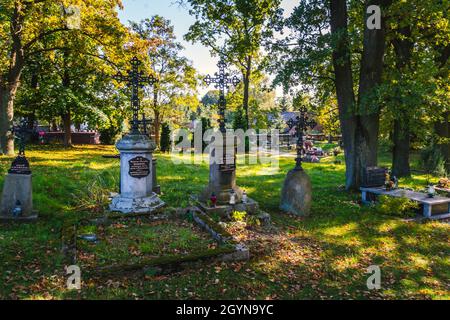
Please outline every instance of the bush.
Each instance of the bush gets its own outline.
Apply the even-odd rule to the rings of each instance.
[[[438,147],[435,143],[430,143],[427,147],[422,150],[421,155],[421,163],[423,167],[427,172],[429,174],[434,174],[440,176],[445,176],[447,175],[445,163],[445,160],[440,151]]]
[[[414,217],[416,214],[415,210],[419,209],[419,204],[416,202],[409,199],[405,197],[398,198],[381,195],[377,204],[374,208],[377,213],[381,214],[397,216],[402,217]]]
[[[100,136],[100,142],[103,144],[107,145],[111,145],[115,144],[115,143],[119,134],[119,130],[116,128],[112,126],[108,128],[104,128],[99,130]]]
[[[171,133],[169,125],[166,123],[162,123],[161,129],[160,144],[160,148],[161,152],[169,152],[170,150],[170,133]]]

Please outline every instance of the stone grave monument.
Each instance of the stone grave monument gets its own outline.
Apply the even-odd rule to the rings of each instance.
[[[214,83],[216,88],[219,89],[220,93],[218,104],[219,108],[219,140],[213,142],[215,147],[211,148],[210,159],[210,163],[209,184],[199,196],[199,203],[203,210],[209,213],[215,212],[221,215],[228,215],[233,211],[245,211],[251,214],[256,214],[259,210],[258,203],[247,197],[243,191],[236,185],[236,137],[225,129],[225,113],[226,105],[225,92],[231,83],[235,87],[240,81],[236,76],[231,77],[225,72],[226,64],[222,58],[218,64],[219,72],[214,75],[216,77],[206,76],[204,80],[207,85]],[[222,157],[221,161],[217,161],[220,156],[215,153],[220,149],[222,150]]]
[[[281,202],[280,209],[288,213],[303,216],[309,215],[311,207],[312,197],[312,188],[310,179],[302,167],[302,157],[304,153],[303,134],[307,129],[309,127],[313,128],[317,124],[313,121],[308,119],[307,108],[302,106],[300,109],[300,114],[295,120],[291,119],[287,123],[290,128],[296,127],[297,145],[297,151],[296,164],[295,168],[289,171],[285,179],[281,194]]]
[[[120,72],[113,78],[121,82],[126,82],[127,86],[131,87],[132,95],[131,99],[133,111],[132,131],[126,135],[115,145],[120,153],[120,194],[113,197],[110,206],[110,210],[125,213],[150,213],[161,207],[165,204],[157,195],[153,190],[154,176],[152,153],[156,147],[155,143],[145,133],[141,133],[139,127],[142,121],[138,120],[139,108],[140,110],[139,88],[147,84],[154,84],[157,80],[152,77],[146,77],[139,70],[140,61],[135,56],[131,61],[132,69],[128,71],[128,75],[123,76]]]
[[[29,163],[25,156],[25,146],[26,138],[29,134],[28,123],[26,120],[22,120],[18,129],[13,128],[13,132],[19,143],[19,153],[12,163],[11,167],[6,175],[2,194],[0,209],[0,220],[7,221],[24,221],[37,219],[37,213],[33,211],[32,192],[32,174],[29,165]]]

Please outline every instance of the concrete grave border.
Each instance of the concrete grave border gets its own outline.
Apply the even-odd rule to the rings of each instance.
[[[89,268],[81,270],[85,279],[115,275],[134,273],[139,273],[157,275],[168,274],[198,267],[201,262],[202,265],[221,261],[247,261],[250,257],[249,250],[243,245],[233,240],[232,236],[225,231],[222,227],[205,214],[198,207],[192,207],[184,209],[176,209],[174,214],[162,213],[169,209],[161,209],[157,213],[145,214],[133,214],[123,215],[115,214],[94,219],[81,219],[71,224],[62,227],[61,232],[62,250],[67,264],[76,264],[77,244],[77,231],[78,225],[85,224],[108,224],[115,220],[135,218],[141,217],[153,220],[168,220],[179,219],[191,213],[193,222],[199,226],[211,236],[221,247],[214,249],[207,249],[186,255],[168,255],[150,259],[145,259],[138,263],[131,264],[127,263],[104,267]]]

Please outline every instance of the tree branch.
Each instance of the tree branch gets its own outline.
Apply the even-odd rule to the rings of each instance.
[[[71,30],[66,27],[62,28],[59,28],[47,31],[40,34],[31,40],[23,47],[25,51],[29,49],[33,44],[47,36],[58,32]]]

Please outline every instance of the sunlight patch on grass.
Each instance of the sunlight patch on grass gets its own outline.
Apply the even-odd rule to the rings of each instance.
[[[326,228],[321,232],[325,234],[325,235],[334,236],[339,236],[343,237],[356,230],[358,226],[356,223],[352,222],[344,225]]]
[[[428,270],[430,265],[430,262],[428,258],[424,256],[417,253],[410,253],[408,259],[414,269],[419,269]]]
[[[349,255],[351,256],[342,256],[337,259],[334,260],[334,263],[331,264],[331,268],[336,271],[341,272],[342,272],[348,269],[355,269],[359,267],[359,259],[358,257],[354,255]]]

